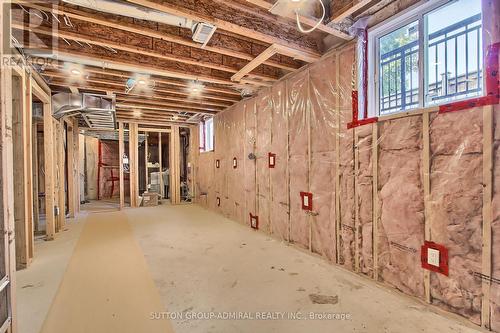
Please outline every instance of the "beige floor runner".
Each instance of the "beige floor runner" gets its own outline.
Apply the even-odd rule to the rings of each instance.
[[[121,212],[90,214],[71,258],[59,289],[42,328],[41,333],[138,333],[173,332],[170,323],[166,320],[151,320],[151,313],[165,311],[141,251],[134,238],[126,216]]]

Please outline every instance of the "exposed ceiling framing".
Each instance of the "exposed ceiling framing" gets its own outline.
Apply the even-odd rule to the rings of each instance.
[[[286,74],[297,70],[307,63],[314,62],[326,51],[324,41],[334,39],[338,45],[352,38],[335,24],[358,14],[381,0],[335,1],[328,7],[327,19],[313,33],[303,34],[298,30],[295,15],[290,13],[270,13],[275,0],[120,0],[130,8],[141,8],[163,15],[169,15],[214,25],[217,29],[205,46],[192,40],[192,29],[135,18],[127,12],[122,16],[99,11],[94,7],[80,7],[60,1],[55,5],[42,1],[13,0],[17,4],[42,15],[36,15],[20,10],[13,14],[12,32],[14,37],[24,41],[23,35],[34,34],[37,38],[23,45],[27,54],[45,49],[48,44],[56,57],[46,56],[49,60],[39,70],[54,92],[93,93],[116,96],[116,116],[118,120],[155,123],[191,123],[206,115],[213,115],[241,100],[242,93],[270,86]],[[305,27],[316,25],[315,13],[301,12],[299,20]],[[128,85],[131,80],[147,81],[147,88]],[[46,18],[42,24],[27,24],[35,16]],[[72,75],[75,67],[80,75]],[[51,29],[54,23],[59,29]],[[333,9],[338,10],[336,18]]]

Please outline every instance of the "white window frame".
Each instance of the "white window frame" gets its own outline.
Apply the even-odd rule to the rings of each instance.
[[[375,117],[401,113],[411,113],[425,108],[425,62],[427,57],[426,52],[426,33],[424,23],[424,16],[430,12],[440,7],[457,0],[440,0],[436,1],[430,0],[423,0],[406,9],[389,20],[384,21],[376,25],[368,30],[368,77],[373,77],[374,81],[368,83],[368,103],[369,117]],[[379,39],[384,36],[408,24],[418,20],[419,42],[418,63],[419,71],[419,102],[416,108],[395,111],[385,115],[380,115],[379,65],[380,67],[379,46]],[[483,88],[481,97],[485,95],[484,77],[485,67],[483,63]],[[433,105],[431,107],[449,103],[445,102]]]

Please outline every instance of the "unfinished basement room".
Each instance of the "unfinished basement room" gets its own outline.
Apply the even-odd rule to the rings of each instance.
[[[0,333],[463,333],[500,332],[500,0],[0,0]]]

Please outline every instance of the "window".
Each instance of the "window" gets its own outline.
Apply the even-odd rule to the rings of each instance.
[[[369,92],[370,110],[378,110],[379,116],[401,111],[447,103],[454,101],[483,95],[482,31],[481,26],[481,0],[467,0],[445,1],[430,1],[406,12],[388,22],[369,30],[369,46],[372,57],[369,57],[369,71],[376,81],[375,85],[370,87]]]
[[[206,152],[213,151],[214,149],[214,127],[213,118],[210,118],[205,120],[200,123],[200,151],[202,152]]]

